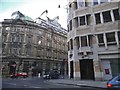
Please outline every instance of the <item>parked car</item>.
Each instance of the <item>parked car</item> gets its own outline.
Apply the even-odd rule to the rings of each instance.
[[[107,89],[110,90],[120,90],[120,74],[115,77],[111,79],[107,82]]]
[[[45,79],[50,79],[50,73],[48,72],[44,74],[43,77]]]
[[[16,78],[21,77],[25,78],[29,76],[28,75],[26,72],[17,72],[19,73],[11,74],[10,77],[12,78]]]
[[[59,78],[59,74],[58,71],[53,71],[55,70],[48,72],[43,75],[43,78],[46,79],[58,79]]]
[[[59,74],[57,70],[54,70],[50,72],[50,78],[53,79],[58,79],[60,75]]]

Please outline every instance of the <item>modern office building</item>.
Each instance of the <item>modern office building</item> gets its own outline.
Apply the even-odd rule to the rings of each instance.
[[[2,72],[3,76],[7,76],[13,72],[26,72],[30,74],[30,75],[33,74],[36,76],[39,72],[42,76],[45,72],[48,72],[52,70],[58,70],[60,74],[64,75],[67,74],[67,33],[66,29],[62,28],[60,24],[59,24],[56,19],[58,18],[45,20],[39,18],[35,21],[29,17],[22,14],[21,12],[17,11],[12,14],[12,18],[10,19],[4,19],[4,21],[0,23],[0,28],[2,40],[2,57],[1,55],[2,61]]]
[[[69,72],[69,76],[70,78],[90,80],[108,80],[120,73],[120,25],[119,27],[120,21],[120,4],[119,0],[115,1],[116,0],[68,0],[68,36],[67,34],[68,40],[67,38],[68,46],[68,58]]]

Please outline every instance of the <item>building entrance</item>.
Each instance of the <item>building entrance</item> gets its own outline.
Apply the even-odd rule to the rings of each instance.
[[[87,80],[94,80],[94,71],[93,64],[93,60],[89,59],[85,59],[87,60],[80,60],[80,67],[81,79],[84,80],[82,79]]]
[[[70,61],[70,78],[71,78],[75,77],[73,76],[74,72],[73,65],[73,61]]]

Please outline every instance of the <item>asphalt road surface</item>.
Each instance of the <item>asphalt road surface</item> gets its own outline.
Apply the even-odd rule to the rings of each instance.
[[[22,78],[14,79],[9,78],[7,79],[2,79],[2,87],[3,89],[1,90],[19,90],[17,89],[24,90],[60,90],[58,89],[63,90],[106,90],[104,89],[100,89],[98,88],[96,89],[97,88],[83,87],[71,85],[67,85],[59,84],[56,83],[56,84],[48,82],[48,80],[46,80],[38,78],[25,78],[27,79]]]

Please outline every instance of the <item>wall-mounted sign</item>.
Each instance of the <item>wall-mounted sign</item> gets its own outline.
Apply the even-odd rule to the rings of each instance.
[[[109,69],[105,69],[105,74],[110,74]]]

